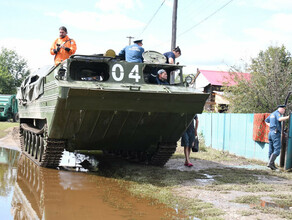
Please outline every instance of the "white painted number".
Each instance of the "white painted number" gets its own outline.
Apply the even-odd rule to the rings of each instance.
[[[113,64],[112,71],[112,76],[115,81],[122,81],[124,77],[124,69],[122,65],[120,64],[115,64],[114,66]],[[135,65],[131,71],[128,76],[129,79],[134,79],[135,81],[136,82],[140,82],[138,81],[142,78],[141,77],[139,74],[139,69],[138,65]],[[119,69],[119,71],[116,70]],[[116,73],[119,72],[119,74]]]
[[[131,79],[135,79],[136,83],[137,81],[138,83],[141,78],[141,76],[139,74],[139,70],[138,65],[135,65],[129,74],[128,78],[129,77]]]
[[[120,64],[115,64],[114,66],[113,64],[112,70],[112,74],[113,78],[115,81],[119,81],[123,80],[124,76],[124,70],[122,65]],[[120,74],[118,78],[117,75],[116,71],[118,67]]]

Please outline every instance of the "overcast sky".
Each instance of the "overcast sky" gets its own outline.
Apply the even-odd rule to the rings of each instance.
[[[143,40],[145,50],[154,50],[162,53],[170,51],[171,43],[173,0],[89,0],[85,1],[75,0],[50,1],[28,0],[0,0],[0,47],[13,49],[28,61],[29,67],[33,70],[44,65],[53,64],[53,57],[49,52],[52,43],[58,36],[58,28],[63,25],[68,28],[68,36],[77,42],[77,54],[88,54],[103,53],[108,49],[113,49],[117,53],[130,42],[126,36],[132,36]],[[239,64],[242,60],[247,62],[258,54],[260,50],[264,50],[271,45],[285,45],[288,50],[292,52],[292,0],[178,0],[177,45],[182,49],[182,56],[176,60],[187,67],[185,72],[195,72],[196,68],[208,70],[228,70],[229,66]]]

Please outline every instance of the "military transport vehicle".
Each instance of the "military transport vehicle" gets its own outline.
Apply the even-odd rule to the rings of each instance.
[[[86,55],[74,55],[57,66],[46,66],[38,70],[24,80],[17,94],[19,105],[21,147],[23,152],[32,160],[39,165],[45,167],[57,167],[64,150],[72,152],[79,150],[101,150],[105,153],[127,156],[154,165],[163,166],[175,151],[177,142],[196,114],[201,113],[206,100],[210,94],[205,94],[187,86],[183,79],[183,66],[166,64],[164,58],[152,51],[144,52],[144,63],[130,63],[116,57],[112,51],[108,54]],[[169,85],[156,85],[156,75],[159,69],[166,69]]]
[[[16,97],[16,95],[12,95],[0,94],[0,121],[6,121],[12,118],[13,122],[17,122],[19,120],[18,109],[18,105]]]

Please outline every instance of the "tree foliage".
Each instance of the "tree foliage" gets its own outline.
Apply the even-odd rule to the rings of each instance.
[[[257,113],[270,112],[274,111],[279,104],[283,104],[288,93],[292,87],[292,68],[291,55],[284,46],[279,47],[275,46],[270,46],[266,51],[260,51],[257,57],[251,59],[251,64],[246,64],[246,71],[250,73],[250,79],[248,80],[240,76],[239,72],[242,72],[237,68],[232,66],[230,73],[237,85],[229,87],[224,87],[224,91],[230,102],[230,112],[245,113]]]
[[[30,74],[29,69],[28,71],[27,61],[16,53],[16,51],[7,49],[6,48],[2,48],[0,54],[0,93],[3,94],[12,94],[16,93],[17,87],[19,87],[24,78]]]

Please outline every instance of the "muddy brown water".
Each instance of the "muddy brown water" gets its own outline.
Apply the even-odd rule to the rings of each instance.
[[[154,201],[135,197],[130,194],[127,190],[128,182],[122,184],[113,178],[104,177],[94,173],[76,172],[38,167],[25,156],[18,151],[0,147],[0,219],[101,219],[143,219],[169,219],[177,217],[176,211]]]

